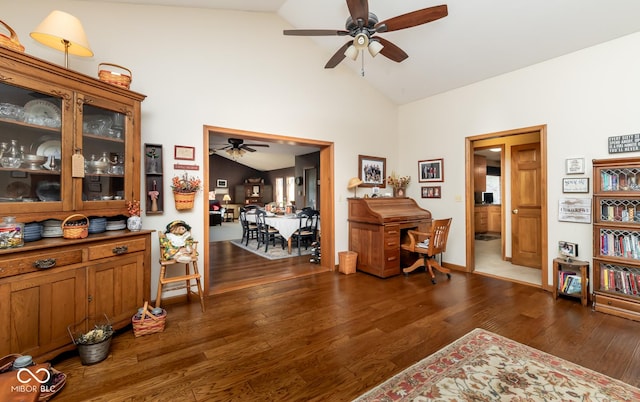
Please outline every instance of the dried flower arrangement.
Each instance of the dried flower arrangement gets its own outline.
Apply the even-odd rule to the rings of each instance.
[[[201,188],[201,181],[198,177],[190,176],[185,172],[182,176],[173,176],[172,181],[171,187],[175,193],[191,193],[199,191]]]
[[[127,209],[130,216],[140,216],[141,212],[140,206],[140,202],[137,200],[133,200],[131,201],[127,201]]]
[[[397,176],[393,171],[391,175],[387,177],[387,183],[394,188],[405,188],[410,183],[411,177],[409,176]]]

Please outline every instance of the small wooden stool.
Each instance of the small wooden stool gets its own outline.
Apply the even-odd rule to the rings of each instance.
[[[187,300],[191,301],[191,294],[196,294],[192,289],[193,285],[197,286],[197,294],[199,296],[202,312],[206,311],[205,310],[203,292],[201,284],[201,276],[199,273],[197,263],[197,252],[196,250],[197,242],[194,242],[193,247],[193,251],[191,256],[191,260],[187,262],[177,261],[173,259],[169,260],[160,259],[160,275],[158,285],[158,289],[155,307],[160,307],[163,289],[163,285],[173,283],[184,281],[186,285],[170,289],[173,290],[186,288],[187,292]],[[166,277],[166,272],[167,266],[178,265],[182,263],[185,267],[185,271],[184,275]],[[190,265],[193,267],[193,273],[191,273]],[[190,281],[195,280],[195,285]]]

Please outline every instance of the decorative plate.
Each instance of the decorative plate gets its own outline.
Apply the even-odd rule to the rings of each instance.
[[[61,201],[60,188],[60,183],[56,182],[50,182],[44,181],[39,183],[36,189],[36,194],[41,201]]]
[[[27,102],[24,107],[24,112],[29,114],[35,117],[45,118],[57,120],[61,120],[61,110],[57,106],[50,102],[38,99]]]
[[[36,155],[46,156],[47,160],[42,166],[47,169],[50,169],[49,165],[50,163],[50,156],[53,155],[55,159],[61,159],[61,141],[57,140],[50,140],[44,142],[37,147]]]

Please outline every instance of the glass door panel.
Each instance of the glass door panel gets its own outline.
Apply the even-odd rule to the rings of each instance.
[[[126,124],[127,117],[124,113],[86,104],[83,106],[82,141],[82,150],[85,162],[85,176],[82,183],[82,199],[88,203],[99,201],[123,200],[125,192]]]
[[[61,163],[63,159],[62,128],[63,96],[70,97],[67,93],[46,88],[41,91],[8,84],[3,82],[0,87],[0,204],[9,213],[33,210],[48,210],[59,209],[62,196]],[[60,96],[45,93],[56,93]],[[21,81],[17,79],[11,82]]]

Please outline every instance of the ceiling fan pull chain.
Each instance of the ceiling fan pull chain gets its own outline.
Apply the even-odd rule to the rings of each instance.
[[[364,51],[361,51],[361,76],[363,77],[365,76],[364,63],[364,57],[365,59]]]

